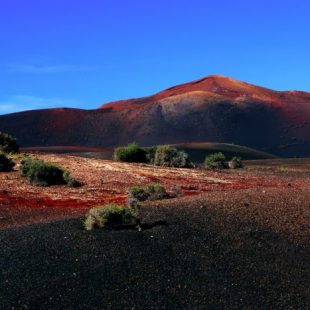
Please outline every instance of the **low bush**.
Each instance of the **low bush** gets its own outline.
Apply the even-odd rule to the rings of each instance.
[[[157,148],[157,146],[154,146],[150,147],[144,147],[143,150],[145,151],[146,155],[146,162],[152,164],[154,164],[155,159],[155,155]]]
[[[158,184],[149,185],[140,187],[136,186],[129,189],[128,192],[129,193],[127,203],[127,208],[123,205],[110,204],[108,205],[91,208],[85,217],[84,222],[84,226],[86,230],[91,230],[95,228],[113,229],[128,225],[133,225],[138,231],[142,231],[141,217],[140,212],[141,204],[140,206],[140,201],[162,199],[168,197],[165,189],[162,185]]]
[[[189,159],[188,155],[184,151],[180,151],[173,147],[165,145],[157,146],[154,158],[154,164],[159,166],[174,167],[184,168],[193,167],[193,165]]]
[[[25,157],[21,160],[20,172],[21,176],[26,177],[28,174],[30,170],[32,162],[35,161],[31,158]]]
[[[130,208],[126,208],[125,206],[121,205],[110,204],[110,205],[95,207],[89,210],[88,214],[86,216],[84,222],[84,226],[86,230],[91,230],[94,228],[99,228],[112,229],[124,225],[132,224],[136,224],[136,219],[132,212]]]
[[[26,158],[21,161],[20,172],[23,177],[27,177],[29,183],[38,186],[46,186],[66,184],[73,187],[77,187],[81,185],[79,181],[75,180],[71,175],[69,171],[65,171],[61,168],[57,166],[50,163],[35,159],[30,158]]]
[[[15,164],[12,160],[5,155],[5,153],[0,152],[0,172],[8,172],[12,171]]]
[[[224,169],[228,168],[225,155],[222,153],[221,152],[217,153],[211,154],[206,157],[204,165],[206,169]]]
[[[49,186],[54,185],[65,184],[65,181],[63,177],[64,171],[60,168],[52,164],[39,160],[27,159],[22,161],[21,166],[21,175],[27,177],[29,183],[34,185],[41,186]]]
[[[132,187],[128,190],[129,196],[139,201],[154,200],[158,200],[163,199],[168,197],[168,195],[165,189],[162,185],[158,184],[152,184],[150,185],[142,186],[138,186]]]
[[[81,182],[72,177],[71,173],[69,171],[65,171],[63,175],[63,178],[66,184],[70,187],[80,187],[82,185]]]
[[[147,161],[146,156],[146,151],[141,148],[140,148],[138,144],[134,143],[131,143],[126,146],[116,148],[114,152],[113,158],[118,161],[129,162],[144,163]]]
[[[194,167],[193,163],[189,160],[189,156],[184,151],[180,151],[170,146],[166,145],[157,146],[140,148],[138,144],[134,143],[131,143],[126,146],[116,148],[113,156],[114,160],[127,162],[146,163],[154,164],[159,166],[176,167],[184,168],[189,167]]]
[[[19,147],[15,138],[8,134],[0,131],[0,151],[7,153],[16,153],[19,151]]]
[[[240,157],[233,157],[228,163],[229,168],[232,169],[238,169],[243,168],[243,163]]]

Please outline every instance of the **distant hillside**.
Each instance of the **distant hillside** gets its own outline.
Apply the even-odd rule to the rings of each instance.
[[[250,148],[237,145],[222,143],[186,143],[182,144],[178,144],[172,145],[181,150],[183,150],[190,155],[191,160],[195,162],[200,163],[204,162],[206,156],[212,153],[221,152],[229,159],[235,156],[238,156],[245,160],[260,159],[272,159],[276,158],[276,156]]]
[[[9,132],[17,137],[19,142],[23,146],[52,146],[56,145],[69,146],[112,147],[135,141],[144,146],[159,144],[172,144],[188,142],[205,142],[232,143],[245,146],[281,156],[291,157],[296,156],[301,157],[310,156],[310,93],[294,91],[280,92],[260,87],[221,76],[216,75],[192,82],[172,87],[152,96],[136,99],[125,100],[106,104],[95,110],[63,109],[37,110],[0,116],[0,130]]]

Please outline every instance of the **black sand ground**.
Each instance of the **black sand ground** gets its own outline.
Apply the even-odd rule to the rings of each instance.
[[[0,230],[0,309],[223,309],[310,309],[310,250],[308,244],[288,239],[251,221],[242,221],[220,207],[209,206],[202,197],[192,202],[185,200],[167,205],[154,204],[143,211],[147,223],[154,223],[158,220],[166,221],[142,232],[130,230],[84,232],[80,219],[75,219]],[[243,208],[252,208],[246,204]]]

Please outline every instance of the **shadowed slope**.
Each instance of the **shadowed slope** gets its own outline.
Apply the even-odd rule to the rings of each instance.
[[[80,219],[40,224],[0,231],[0,258],[1,309],[151,309],[307,309],[310,302],[309,230],[305,219],[309,218],[309,209],[306,202],[310,195],[305,191],[284,189],[275,191],[269,190],[263,195],[254,190],[233,191],[228,195],[210,192],[201,197],[187,198],[149,204],[141,209],[144,223],[151,224],[162,219],[169,225],[159,225],[141,232],[130,230],[84,232]]]

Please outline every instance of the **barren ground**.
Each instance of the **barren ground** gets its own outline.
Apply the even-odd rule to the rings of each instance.
[[[260,162],[254,162],[245,169],[241,170],[216,172],[194,169],[180,169],[156,167],[150,165],[121,163],[104,160],[89,159],[72,156],[47,154],[34,156],[54,163],[70,170],[74,176],[85,184],[79,188],[70,188],[66,186],[40,187],[31,186],[19,174],[17,165],[13,173],[0,173],[0,227],[17,226],[32,223],[84,214],[86,210],[93,206],[103,205],[110,202],[123,203],[126,199],[126,192],[129,186],[152,183],[161,183],[170,191],[180,192],[182,196],[195,196],[202,193],[206,193],[208,198],[223,197],[229,193],[242,194],[241,190],[248,189],[257,192],[257,196],[262,196],[266,190],[292,191],[298,196],[298,190],[310,190],[309,165],[310,161],[290,162],[288,164],[270,161]],[[299,199],[307,201],[303,195]]]
[[[63,186],[44,188],[30,186],[17,172],[0,174],[0,245],[0,309],[207,309],[310,309],[310,185],[309,170],[310,160],[257,161],[249,163],[245,169],[234,171],[213,172],[201,170],[171,169],[135,164],[128,164],[58,155],[37,155],[41,158],[58,164],[71,170],[74,176],[84,182],[84,186],[76,189]],[[131,185],[144,184],[155,182],[165,184],[170,191],[180,190],[183,197],[166,200],[145,203],[140,211],[147,229],[141,232],[134,230],[105,231],[97,230],[88,233],[82,229],[81,216],[89,207],[110,202],[123,202],[126,198],[126,191]]]

